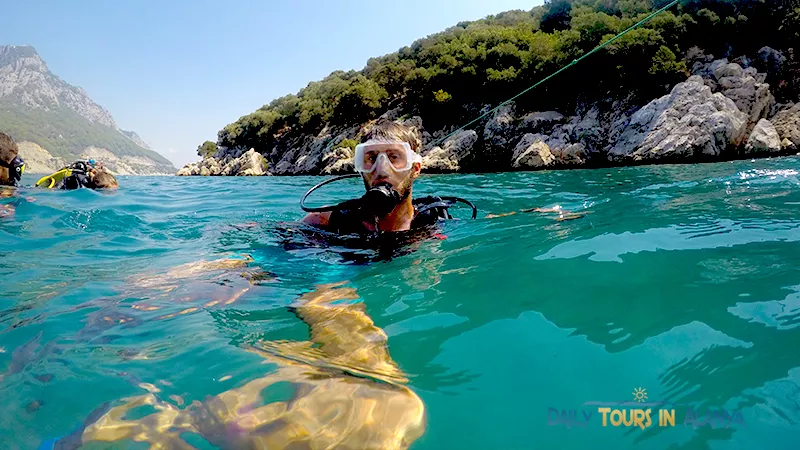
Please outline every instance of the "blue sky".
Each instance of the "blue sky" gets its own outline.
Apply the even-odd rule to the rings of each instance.
[[[319,80],[335,70],[362,69],[368,58],[393,52],[415,40],[440,31],[463,20],[475,20],[510,9],[530,10],[543,0],[409,0],[393,2],[357,0],[345,1],[215,1],[141,0],[122,2],[99,0],[60,1],[6,0],[2,7],[4,18],[0,33],[0,44],[33,45],[52,71],[66,82],[84,88],[93,100],[109,110],[120,128],[136,131],[150,145],[179,166],[197,159],[196,147],[205,140],[216,140],[217,130],[280,96],[296,92],[310,81]]]

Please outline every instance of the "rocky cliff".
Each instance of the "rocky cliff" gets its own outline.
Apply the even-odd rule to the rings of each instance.
[[[452,129],[428,130],[420,117],[403,118],[405,123],[415,126],[423,136],[423,168],[427,172],[479,171],[486,162],[509,171],[639,164],[708,161],[796,153],[800,144],[800,103],[777,104],[765,72],[761,72],[746,58],[737,63],[704,55],[699,51],[690,62],[691,72],[686,80],[673,86],[669,93],[642,106],[632,104],[625,98],[580,106],[576,112],[558,111],[531,112],[519,111],[513,103],[505,104],[476,127],[459,131],[440,143],[441,138],[451,133]],[[358,126],[338,129],[326,126],[318,135],[277,141],[276,147],[264,155],[269,167],[268,175],[335,174],[352,171],[352,149],[344,145],[348,139],[359,139],[375,121]],[[228,175],[241,173],[230,163],[241,157],[243,151],[222,148],[215,155],[181,169],[178,175]],[[766,47],[760,53],[763,67],[780,53]],[[381,117],[398,120],[399,111],[391,109]]]
[[[170,161],[148,147],[135,133],[119,130],[111,114],[104,108],[94,102],[82,88],[70,85],[52,73],[33,47],[27,46],[0,46],[0,130],[9,134],[18,142],[27,142],[31,144],[22,146],[21,157],[37,161],[31,167],[40,173],[59,169],[54,164],[81,157],[82,154],[96,152],[98,148],[105,151],[113,163],[106,165],[113,171],[117,165],[121,171],[116,173],[149,174],[174,173],[175,168]]]

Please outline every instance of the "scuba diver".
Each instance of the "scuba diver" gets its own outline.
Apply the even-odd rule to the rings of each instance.
[[[45,188],[70,190],[77,189],[84,187],[92,189],[114,189],[118,188],[118,183],[115,177],[102,166],[92,159],[77,161],[69,165],[50,175],[41,178],[36,184],[36,186]]]
[[[354,166],[357,174],[338,177],[319,184],[308,191],[301,201],[301,207],[308,213],[301,221],[306,224],[339,234],[379,232],[396,232],[414,230],[433,225],[440,220],[453,218],[447,209],[458,200],[472,206],[474,219],[477,212],[473,204],[460,198],[430,196],[412,199],[413,182],[420,176],[422,159],[419,153],[421,142],[414,128],[392,121],[381,120],[363,138],[361,143],[356,146],[354,154]],[[314,208],[309,208],[304,205],[305,198],[318,187],[336,180],[361,175],[367,193],[360,198],[346,201],[337,205]]]
[[[13,186],[17,186],[25,170],[25,163],[19,156],[18,146],[10,136],[4,133],[0,132],[0,185]]]

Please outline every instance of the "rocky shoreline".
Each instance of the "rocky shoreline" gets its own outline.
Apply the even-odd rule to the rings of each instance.
[[[458,132],[439,145],[433,145],[454,129],[427,131],[420,116],[401,118],[399,109],[387,111],[382,117],[416,126],[423,136],[423,170],[430,173],[474,172],[487,165],[509,171],[711,161],[796,154],[800,149],[800,103],[778,104],[766,81],[768,74],[757,70],[745,57],[733,62],[697,53],[689,62],[692,72],[686,81],[676,84],[669,93],[640,107],[624,98],[582,107],[580,113],[569,116],[556,111],[518,112],[514,103],[505,104],[478,126]],[[364,134],[374,121],[362,125],[340,129],[325,128],[318,135],[279,139],[273,149],[261,153],[253,149],[221,149],[214,155],[183,167],[176,175],[237,175],[252,176],[275,175],[330,175],[352,172],[352,147],[346,145]],[[780,65],[783,57],[781,53],[764,47],[758,54],[763,67]]]

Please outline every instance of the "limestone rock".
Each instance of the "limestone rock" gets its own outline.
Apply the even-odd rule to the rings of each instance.
[[[785,148],[794,149],[800,146],[800,102],[792,107],[779,112],[771,119],[782,141],[788,140],[792,147],[784,146]]]
[[[354,171],[353,151],[347,147],[339,147],[330,151],[323,156],[323,166],[322,173],[330,175],[335,174],[342,174]]]
[[[576,143],[562,148],[551,148],[551,151],[555,159],[555,163],[559,165],[582,165],[586,163],[587,157],[587,149],[583,143]]]
[[[722,63],[726,60],[721,60],[720,64],[716,65],[716,68],[712,65],[713,74],[717,80],[728,77],[740,78],[744,75],[744,71],[741,66],[735,63]]]
[[[552,165],[555,161],[555,159],[544,139],[546,139],[540,134],[527,133],[520,141],[514,149],[511,166],[515,169],[536,168],[540,168]]]
[[[736,64],[728,64],[715,71],[721,92],[733,101],[740,110],[749,116],[748,123],[748,129],[752,128],[758,121],[768,116],[775,102],[775,98],[770,91],[770,86],[763,82],[759,82],[750,72],[746,72]],[[759,78],[763,80],[764,76]]]
[[[755,65],[759,67],[759,69],[771,76],[779,74],[782,70],[787,61],[786,56],[782,52],[769,47],[764,47],[759,50],[758,55],[755,61]]]
[[[730,146],[741,144],[745,134],[748,117],[738,109],[733,101],[719,93],[713,93],[700,76],[692,76],[685,82],[677,84],[669,94],[651,102],[633,114],[630,119],[617,122],[613,134],[617,136],[607,153],[611,161],[656,161],[664,159],[697,157],[701,155],[710,156],[718,156]]]
[[[188,164],[176,173],[177,176],[259,176],[270,175],[267,171],[268,162],[265,157],[252,148],[244,153],[240,150],[232,151],[223,151],[217,153],[222,158],[212,157],[204,158],[202,161]],[[235,157],[232,155],[240,155]]]
[[[514,115],[515,107],[514,103],[509,103],[497,109],[485,125],[483,133],[484,149],[481,157],[482,161],[486,166],[501,165],[507,164],[510,149],[517,132]]]
[[[750,153],[755,152],[777,152],[781,150],[781,140],[777,131],[771,122],[765,119],[761,119],[754,128],[749,138],[745,147],[746,152]]]
[[[522,118],[522,122],[520,126],[520,131],[524,131],[530,133],[548,133],[552,130],[554,126],[563,123],[566,119],[563,115],[555,111],[548,111],[544,112],[534,112],[526,115]]]
[[[423,170],[434,172],[454,172],[461,169],[462,162],[472,156],[473,148],[478,139],[477,133],[473,130],[462,130],[446,140],[441,147],[437,146],[426,152],[423,156],[422,166]]]

